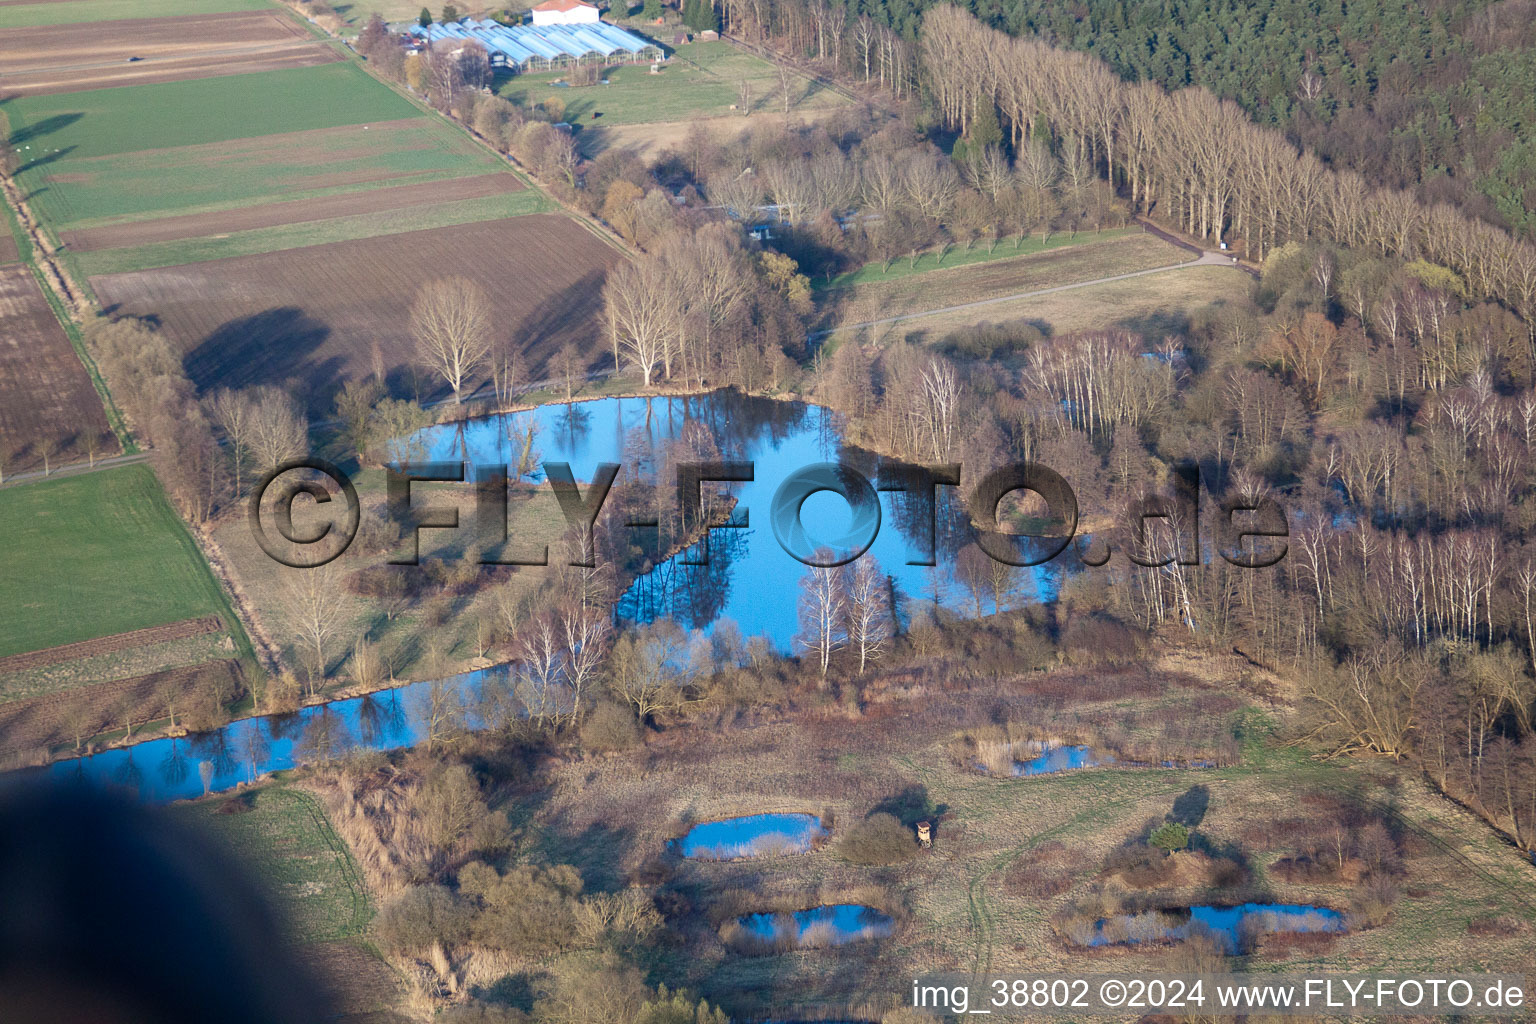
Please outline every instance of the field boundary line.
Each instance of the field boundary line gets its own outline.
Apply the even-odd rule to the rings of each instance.
[[[282,785],[274,790],[300,802],[313,821],[324,842],[339,858],[342,868],[342,874],[348,888],[352,910],[351,932],[347,937],[362,935],[371,916],[371,907],[366,888],[349,849],[336,832],[314,796],[301,788]]]

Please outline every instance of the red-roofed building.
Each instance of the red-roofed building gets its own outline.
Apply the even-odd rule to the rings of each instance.
[[[581,0],[546,0],[532,8],[532,24],[537,25],[549,25],[595,23],[599,21],[599,11],[597,7]]]

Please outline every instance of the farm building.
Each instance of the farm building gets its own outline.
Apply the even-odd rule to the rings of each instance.
[[[599,21],[599,12],[597,7],[581,0],[546,0],[531,9],[532,23],[536,26],[562,24],[591,24]]]
[[[465,18],[458,22],[432,24],[424,28],[413,26],[407,30],[410,34],[431,44],[446,40],[477,40],[485,46],[493,68],[515,71],[541,70],[568,65],[613,62],[650,62],[662,59],[665,55],[659,46],[631,32],[600,21],[586,24],[505,26],[493,21]]]

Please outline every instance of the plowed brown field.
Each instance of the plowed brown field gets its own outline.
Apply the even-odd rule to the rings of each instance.
[[[269,10],[8,29],[0,38],[0,92],[10,95],[57,93],[315,65],[341,60],[341,55],[311,35],[283,11]]]
[[[474,199],[523,190],[523,183],[513,174],[499,173],[391,187],[306,199],[63,232],[60,238],[75,251],[90,251],[220,235],[227,233],[466,199]]]
[[[333,394],[346,379],[369,374],[376,345],[393,392],[406,395],[414,391],[407,377],[414,356],[408,323],[410,306],[422,283],[455,274],[476,281],[492,299],[494,321],[500,337],[516,342],[528,372],[538,377],[563,343],[576,342],[597,361],[607,346],[599,315],[604,274],[621,254],[580,224],[562,215],[533,215],[94,278],[90,282],[109,312],[155,317],[185,353],[187,370],[200,389],[295,381],[312,397],[311,414],[329,415]],[[436,380],[424,385],[446,394]]]
[[[52,466],[85,457],[87,436],[98,437],[97,455],[115,455],[119,450],[92,382],[28,268],[22,265],[0,267],[0,455],[6,473],[43,466],[43,447],[53,445],[49,453]]]

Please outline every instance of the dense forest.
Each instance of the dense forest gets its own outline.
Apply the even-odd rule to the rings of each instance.
[[[1259,123],[1276,126],[1332,166],[1356,170],[1375,183],[1415,189],[1423,200],[1455,202],[1474,214],[1528,236],[1536,229],[1536,84],[1536,36],[1530,0],[1419,2],[1408,0],[1289,0],[1258,6],[1222,0],[1086,0],[1066,5],[1037,0],[968,0],[960,5],[984,23],[1014,35],[1093,54],[1126,80],[1153,82],[1171,91],[1196,84],[1237,103]],[[909,42],[916,41],[927,0],[893,0],[779,5],[748,0],[725,4],[734,30],[752,36],[778,36],[803,55],[833,60],[849,70],[862,70],[860,18]],[[852,32],[822,30],[822,23],[856,26]]]

